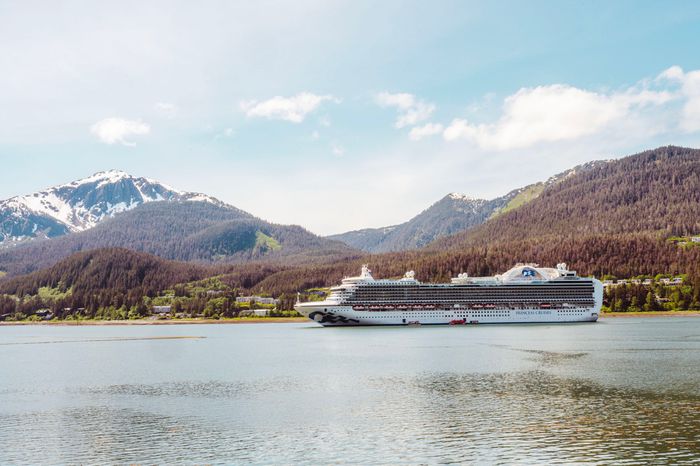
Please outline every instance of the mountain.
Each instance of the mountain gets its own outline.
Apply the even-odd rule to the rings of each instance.
[[[484,223],[489,219],[514,209],[536,198],[548,187],[560,182],[577,173],[589,170],[596,166],[607,163],[607,161],[595,161],[571,169],[551,177],[547,180],[516,189],[503,196],[491,200],[477,199],[458,193],[449,194],[410,220],[402,224],[388,227],[364,229],[328,236],[328,238],[340,241],[354,248],[376,253],[408,250],[422,248],[437,239],[463,231]]]
[[[0,250],[0,270],[12,275],[27,273],[51,265],[73,253],[92,249],[121,247],[153,254],[166,259],[201,262],[239,263],[254,260],[277,260],[292,264],[320,262],[349,257],[358,257],[359,252],[342,243],[317,236],[298,226],[271,224],[238,209],[219,203],[195,201],[170,202],[149,202],[105,220],[91,229],[47,240],[33,241]]]
[[[465,195],[452,192],[410,220],[402,224],[389,227],[359,230],[333,235],[327,238],[341,241],[351,246],[365,251],[377,253],[421,248],[435,239],[482,223],[497,209],[504,206],[507,201],[506,197],[493,200],[473,199]]]
[[[122,171],[111,170],[97,173],[86,178],[31,194],[11,198],[0,202],[0,247],[38,238],[52,238],[89,229],[118,213],[130,210],[144,203],[159,201],[201,201],[223,206],[220,201],[206,195],[180,191],[151,179],[134,177]]]
[[[692,235],[700,233],[700,150],[669,146],[663,147],[602,164],[594,164],[587,169],[577,171],[544,189],[538,197],[514,210],[501,214],[480,226],[458,234],[440,239],[429,247],[442,250],[458,249],[472,245],[490,245],[528,240],[538,242],[559,241],[597,235],[633,235],[646,234],[664,238],[675,235]]]

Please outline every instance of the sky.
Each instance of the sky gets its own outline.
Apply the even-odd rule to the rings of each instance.
[[[478,198],[493,198],[591,160],[616,158],[667,144],[700,147],[700,2],[588,1],[483,1],[383,2],[347,1],[185,1],[53,2],[0,0],[0,199],[29,193],[112,168],[151,178],[183,190],[203,192],[274,223],[299,224],[319,235],[403,223],[452,191]]]

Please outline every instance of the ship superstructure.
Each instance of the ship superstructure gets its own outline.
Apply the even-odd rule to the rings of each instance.
[[[330,293],[324,301],[296,303],[295,310],[324,326],[448,324],[562,322],[597,321],[602,304],[603,290],[601,282],[593,278],[580,277],[563,263],[554,268],[540,267],[536,264],[518,264],[503,274],[490,277],[470,277],[466,274],[460,274],[448,283],[422,283],[417,280],[413,271],[408,271],[402,279],[374,279],[367,265],[363,266],[359,276],[344,278],[341,284],[330,289]]]

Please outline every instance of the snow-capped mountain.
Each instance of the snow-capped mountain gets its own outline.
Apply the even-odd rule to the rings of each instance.
[[[5,246],[37,238],[49,238],[92,228],[101,221],[118,213],[130,210],[142,204],[155,201],[201,201],[219,205],[224,205],[215,198],[201,194],[180,191],[151,179],[132,176],[117,169],[97,173],[89,177],[28,195],[18,196],[0,202],[0,246]]]

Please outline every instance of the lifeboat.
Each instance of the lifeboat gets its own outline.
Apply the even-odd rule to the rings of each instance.
[[[482,309],[483,307],[483,305],[479,304],[474,304],[472,307],[476,309]]]
[[[353,309],[356,310],[365,310],[366,308],[365,306],[361,305],[356,305],[358,306],[353,306]]]
[[[548,309],[551,308],[551,304],[547,303],[544,303],[540,304],[540,307],[544,309]]]
[[[464,319],[455,319],[450,321],[449,324],[450,325],[462,325],[466,324],[466,318]]]
[[[421,325],[420,321],[409,321],[405,324],[407,325],[412,326],[419,326]]]

